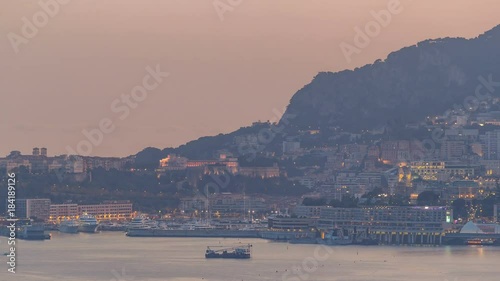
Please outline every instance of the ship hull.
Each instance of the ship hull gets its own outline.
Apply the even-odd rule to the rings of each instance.
[[[96,233],[97,231],[97,225],[80,225],[78,228],[79,233],[80,232],[89,233]]]
[[[245,254],[227,253],[218,254],[216,253],[208,253],[204,256],[208,259],[213,258],[232,259],[248,259],[250,258],[250,254]]]
[[[60,228],[59,226],[59,231],[63,233],[69,233],[73,234],[78,233],[78,228],[80,227],[76,226],[61,226]]]

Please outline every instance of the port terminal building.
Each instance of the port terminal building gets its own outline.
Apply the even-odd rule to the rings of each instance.
[[[318,230],[323,231],[335,229],[343,229],[347,230],[354,235],[368,235],[377,239],[380,243],[389,244],[441,244],[443,236],[452,229],[451,220],[452,222],[453,214],[451,207],[437,206],[418,207],[414,206],[380,206],[357,208],[340,208],[325,206],[297,206],[293,213],[299,217],[307,217],[315,220],[315,224]]]

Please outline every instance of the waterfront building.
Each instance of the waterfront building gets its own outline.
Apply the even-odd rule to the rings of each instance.
[[[328,229],[336,227],[357,228],[363,229],[367,228],[371,231],[386,232],[425,232],[440,233],[444,231],[444,225],[451,222],[453,216],[451,207],[405,207],[383,206],[376,207],[354,208],[346,208],[320,207],[320,217],[318,221],[318,228]]]
[[[51,203],[50,199],[16,199],[16,218],[34,218],[42,220],[46,220],[49,218],[50,208]]]
[[[105,201],[100,204],[84,205],[80,205],[72,203],[60,204],[54,204],[50,206],[50,219],[55,221],[68,218],[73,219],[85,213],[95,216],[98,220],[107,219],[128,219],[133,217],[132,203],[128,201]]]
[[[95,216],[98,219],[128,219],[133,217],[133,213],[132,204],[130,201],[105,201],[101,204],[89,205],[78,205],[78,214],[80,215],[84,213]]]
[[[268,218],[268,226],[270,229],[283,230],[306,230],[315,227],[315,220],[310,218],[297,218],[281,216],[275,216],[277,217]]]
[[[50,220],[59,220],[63,218],[74,218],[78,216],[79,215],[78,210],[78,204],[74,204],[68,203],[70,204],[54,204],[50,205]]]

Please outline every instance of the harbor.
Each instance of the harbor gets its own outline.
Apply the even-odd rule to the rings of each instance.
[[[500,246],[500,227],[496,224],[489,224],[469,222],[463,226],[450,229],[427,231],[406,229],[384,228],[379,227],[374,229],[348,226],[349,225],[326,227],[319,222],[313,222],[287,217],[271,217],[267,221],[251,222],[213,220],[209,221],[189,220],[171,221],[150,219],[143,214],[130,221],[112,222],[98,222],[87,216],[82,221],[72,220],[61,221],[58,225],[52,224],[33,223],[28,220],[19,220],[16,230],[18,239],[33,240],[40,240],[51,239],[53,232],[59,232],[68,234],[87,233],[119,232],[130,238],[162,237],[167,238],[235,238],[239,239],[254,238],[293,244],[317,244],[333,246],[358,245],[429,245],[436,246],[447,245]],[[9,236],[9,229],[5,226],[0,229],[0,235]]]
[[[451,245],[494,246],[500,245],[500,225],[493,223],[468,221],[465,225],[451,222],[452,210],[447,207],[405,207],[383,206],[359,208],[336,208],[320,206],[297,206],[290,215],[287,210],[283,213],[276,213],[257,218],[244,216],[232,218],[211,218],[209,213],[205,218],[189,216],[170,217],[152,216],[137,213],[132,219],[99,219],[87,213],[74,217],[64,217],[59,220],[42,223],[26,219],[17,221],[16,230],[18,238],[29,240],[48,240],[55,231],[72,235],[79,233],[97,233],[111,231],[122,233],[127,237],[134,238],[159,237],[172,238],[235,238],[239,239],[254,238],[293,244],[315,244],[333,246],[360,245],[372,246],[379,245],[428,245],[432,246]],[[9,235],[6,225],[0,231],[4,235]]]
[[[481,278],[472,280],[494,280],[498,277],[495,266],[500,257],[500,247],[464,246],[423,247],[406,247],[380,246],[372,247],[350,246],[326,247],[319,245],[277,243],[268,239],[200,238],[178,237],[133,239],[115,231],[111,232],[105,231],[95,234],[82,233],[70,234],[53,231],[52,239],[42,242],[20,240],[19,254],[22,258],[23,269],[16,273],[15,281],[36,281],[41,279],[32,272],[51,272],[49,280],[80,281],[98,280],[107,281],[120,277],[124,280],[226,281],[243,280],[247,281],[278,280],[300,280],[294,269],[298,267],[304,273],[303,260],[317,257],[317,267],[305,267],[312,272],[309,280],[323,281],[340,280],[356,280],[351,277],[361,272],[374,274],[358,280],[451,280],[469,274],[477,274]],[[229,246],[252,244],[251,259],[233,259],[205,258],[206,246]],[[433,270],[430,272],[419,270],[410,278],[403,274],[395,274],[396,270],[404,272],[414,269],[416,265]],[[6,245],[7,238],[0,237],[0,244]],[[54,263],[65,265],[54,267]],[[473,264],[481,259],[480,264]],[[484,273],[485,268],[491,269]]]

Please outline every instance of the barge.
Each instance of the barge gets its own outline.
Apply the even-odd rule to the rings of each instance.
[[[251,256],[251,251],[252,245],[248,243],[248,245],[232,247],[216,246],[208,246],[204,257],[208,259],[212,258],[235,259],[249,259]]]

